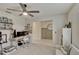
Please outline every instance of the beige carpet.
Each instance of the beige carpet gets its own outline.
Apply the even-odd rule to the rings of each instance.
[[[18,47],[18,49],[14,52],[9,55],[54,55],[55,53],[55,49],[51,47],[53,46],[51,46],[39,43],[32,43],[28,48],[27,45],[23,45],[25,46],[23,47],[24,46]],[[44,43],[44,42],[43,41],[43,43]]]

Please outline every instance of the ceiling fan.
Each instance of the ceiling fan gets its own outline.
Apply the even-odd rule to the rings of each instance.
[[[28,16],[34,17],[34,15],[30,13],[39,13],[39,10],[37,10],[27,11],[26,6],[27,8],[27,5],[22,3],[19,3],[19,4],[22,9],[23,10],[19,10],[8,8],[6,9],[9,10],[19,12],[20,12],[22,13],[18,15],[20,16],[25,15],[30,15]]]

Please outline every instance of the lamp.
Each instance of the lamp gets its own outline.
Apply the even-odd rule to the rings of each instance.
[[[28,15],[27,12],[23,12],[23,15]]]

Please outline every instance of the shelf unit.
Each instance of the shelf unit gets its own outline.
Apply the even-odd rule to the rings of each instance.
[[[0,17],[0,29],[6,29],[4,30],[12,29],[13,23],[12,24],[12,19],[10,19],[6,17]]]
[[[11,43],[12,45],[11,39],[12,39],[11,34],[11,32],[13,25],[12,19],[10,19],[6,17],[2,17],[4,16],[0,17],[0,31],[2,34],[6,34],[7,36],[7,40],[6,38],[7,42],[6,43],[2,43],[0,46],[1,46],[1,49],[2,53],[0,54],[4,54],[4,50],[3,52],[4,48],[5,48],[9,46],[11,47],[9,48],[14,47],[8,44]],[[9,50],[8,48],[7,51]],[[11,38],[9,38],[10,36]],[[3,36],[3,38],[4,38],[4,37]],[[2,38],[2,40],[3,40],[3,39]]]

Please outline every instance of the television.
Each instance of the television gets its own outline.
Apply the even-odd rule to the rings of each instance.
[[[21,32],[17,32],[17,37],[21,36],[25,36],[28,31],[19,31]]]

